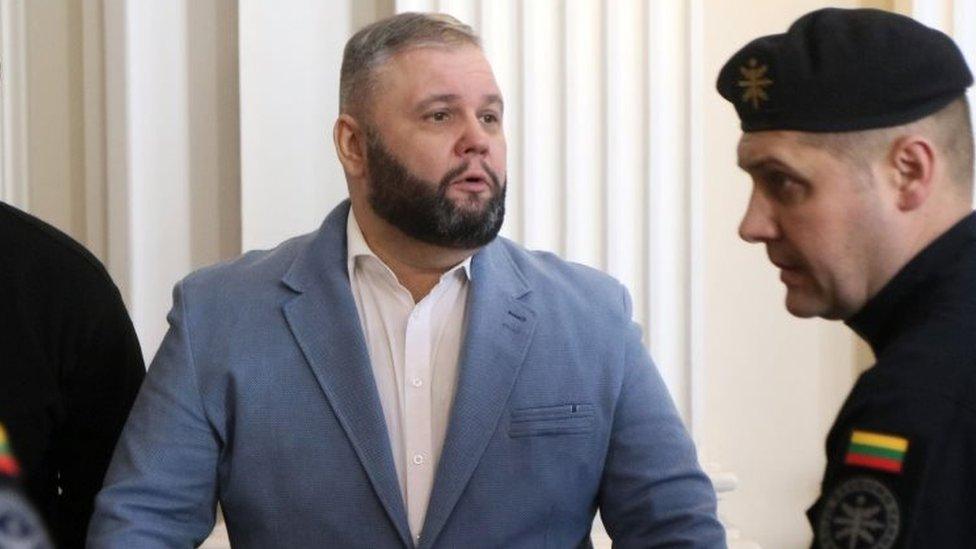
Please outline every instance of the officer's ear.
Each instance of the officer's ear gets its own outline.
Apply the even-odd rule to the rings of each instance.
[[[893,174],[896,196],[896,204],[900,211],[912,211],[922,206],[932,193],[935,176],[936,159],[933,145],[926,137],[919,135],[907,135],[899,138],[892,144],[889,159]]]

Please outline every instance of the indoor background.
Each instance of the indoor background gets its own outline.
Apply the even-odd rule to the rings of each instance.
[[[124,295],[148,360],[162,339],[173,284],[194,269],[313,230],[347,192],[330,136],[338,101],[338,75],[343,42],[360,26],[398,11],[449,11],[479,30],[505,96],[509,162],[509,213],[502,233],[518,241],[610,272],[629,287],[649,346],[700,449],[702,460],[722,491],[720,510],[733,538],[771,548],[806,547],[811,537],[804,513],[818,491],[825,434],[857,374],[873,361],[869,351],[841,324],[791,318],[783,308],[784,291],[762,248],[741,243],[735,232],[750,190],[750,180],[734,166],[738,124],[733,108],[713,91],[717,71],[731,54],[755,36],[783,31],[799,15],[822,6],[883,8],[908,14],[953,36],[976,68],[976,0],[815,1],[741,0],[0,0],[0,139],[0,198],[47,220],[89,247],[107,266]]]

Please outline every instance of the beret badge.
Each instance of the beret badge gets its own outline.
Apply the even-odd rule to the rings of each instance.
[[[773,80],[767,77],[768,65],[761,64],[754,58],[750,58],[746,64],[738,68],[743,78],[736,83],[743,91],[741,101],[751,104],[754,110],[759,110],[761,102],[770,100],[765,89],[773,84]]]

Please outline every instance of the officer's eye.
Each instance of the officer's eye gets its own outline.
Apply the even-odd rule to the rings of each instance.
[[[764,186],[771,197],[776,200],[783,203],[791,203],[797,201],[805,196],[806,188],[802,182],[793,176],[784,172],[778,171],[772,171],[767,173],[763,174],[762,181]]]

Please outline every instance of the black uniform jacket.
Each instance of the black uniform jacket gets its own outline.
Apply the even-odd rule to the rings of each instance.
[[[871,345],[878,362],[861,376],[841,410],[826,442],[828,463],[822,485],[822,495],[807,513],[815,533],[814,547],[871,548],[901,547],[924,548],[976,548],[976,214],[970,214],[922,251],[847,323]]]
[[[60,547],[82,547],[95,496],[100,488],[117,439],[145,373],[140,347],[119,293],[101,264],[84,248],[56,229],[25,213],[0,202],[0,423],[6,426],[11,445],[20,462],[27,494],[43,515]]]

